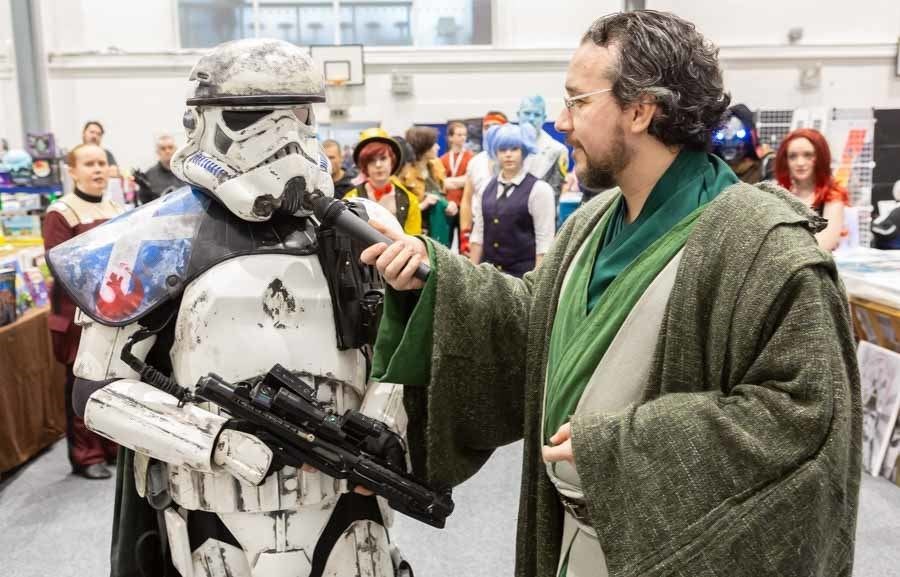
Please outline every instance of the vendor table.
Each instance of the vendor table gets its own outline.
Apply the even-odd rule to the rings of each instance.
[[[64,403],[65,367],[54,360],[48,324],[49,307],[28,311],[14,323],[0,328],[0,474],[21,464],[65,434],[65,410]]]
[[[838,251],[833,255],[849,297],[852,311],[854,328],[858,338],[895,351],[900,352],[900,251],[888,251],[866,248],[860,248],[847,251]]]

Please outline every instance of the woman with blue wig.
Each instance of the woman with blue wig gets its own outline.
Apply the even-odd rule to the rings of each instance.
[[[493,264],[500,270],[513,276],[520,277],[537,266],[551,245],[555,231],[556,210],[553,190],[550,185],[528,173],[524,167],[525,158],[535,152],[536,135],[533,126],[506,124],[494,128],[487,141],[489,154],[500,169],[499,174],[490,181],[482,193],[480,202],[473,203],[473,228],[470,239],[470,259],[477,264],[482,261]]]

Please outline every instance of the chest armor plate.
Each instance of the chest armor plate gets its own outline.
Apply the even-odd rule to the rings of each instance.
[[[335,346],[335,333],[330,294],[317,257],[313,255],[262,254],[234,258],[217,265],[198,277],[185,289],[176,321],[174,343],[170,353],[175,380],[188,387],[201,377],[213,371],[231,383],[266,373],[277,362],[293,371],[309,375],[309,382],[315,382],[319,400],[333,407],[337,413],[359,408],[365,392],[366,364],[362,354],[356,349],[341,351]],[[336,496],[341,489],[340,481],[318,473],[306,473],[292,467],[286,467],[257,487],[242,484],[226,473],[204,474],[184,468],[171,468],[169,485],[173,499],[185,508],[223,512],[283,510],[314,504]]]

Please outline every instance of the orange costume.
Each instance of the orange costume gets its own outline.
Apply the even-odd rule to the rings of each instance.
[[[459,153],[456,153],[451,150],[440,157],[441,162],[445,170],[446,176],[451,178],[465,176],[469,161],[474,155],[472,151],[466,149]],[[446,194],[448,200],[455,202],[458,206],[461,202],[463,193],[463,187],[456,189],[447,189]]]

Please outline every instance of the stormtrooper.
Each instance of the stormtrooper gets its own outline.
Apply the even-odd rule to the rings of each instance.
[[[188,141],[172,158],[172,170],[190,185],[136,209],[54,249],[48,257],[56,277],[79,305],[78,321],[83,331],[76,365],[76,410],[83,410],[86,426],[120,445],[111,575],[156,575],[257,577],[384,576],[410,574],[386,534],[393,514],[383,501],[312,468],[283,465],[269,446],[212,403],[184,403],[150,383],[163,375],[188,389],[210,372],[231,383],[257,378],[279,363],[312,385],[318,401],[339,414],[354,408],[403,436],[406,424],[400,386],[368,382],[369,356],[383,285],[374,270],[359,264],[358,247],[338,234],[324,235],[303,203],[304,194],[333,196],[328,162],[317,141],[313,103],[324,102],[324,81],[304,50],[283,41],[256,39],[224,43],[199,60],[189,78],[196,84],[183,119]],[[400,231],[398,222],[379,205],[358,200],[360,211]]]
[[[569,155],[567,147],[553,138],[543,129],[543,125],[546,120],[546,107],[544,99],[539,95],[523,98],[518,111],[518,122],[532,125],[535,129],[537,136],[535,153],[528,156],[525,162],[525,167],[530,174],[550,184],[553,189],[558,204],[560,194],[565,181],[569,163]]]

